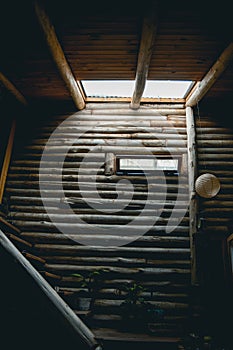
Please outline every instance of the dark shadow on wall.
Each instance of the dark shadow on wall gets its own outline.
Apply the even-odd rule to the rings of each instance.
[[[12,349],[37,350],[54,350],[74,349],[85,350],[89,348],[81,341],[71,328],[67,325],[58,312],[52,304],[43,293],[37,285],[21,266],[16,263],[12,257],[0,246],[0,274],[1,278],[0,297],[0,345],[1,349],[14,350]]]

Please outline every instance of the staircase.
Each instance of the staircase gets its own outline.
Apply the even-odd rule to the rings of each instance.
[[[177,349],[182,337],[185,333],[190,314],[190,309],[188,297],[188,272],[183,271],[180,267],[153,270],[141,262],[143,258],[148,260],[157,254],[161,257],[163,250],[140,248],[140,260],[136,258],[139,251],[135,246],[134,251],[135,259],[126,247],[111,249],[98,249],[87,251],[86,247],[66,243],[56,244],[52,240],[43,245],[39,239],[32,239],[29,232],[23,232],[1,217],[0,225],[5,231],[7,236],[22,253],[49,283],[62,298],[93,332],[97,340],[107,349],[119,346],[127,348],[132,345],[139,349],[146,345],[148,350],[156,345],[160,349]],[[123,323],[120,305],[124,299],[124,292],[122,292],[122,285],[132,285],[135,281],[146,288],[142,295],[145,300],[164,310],[164,315],[163,319],[150,325],[149,329],[137,328]],[[95,295],[95,300],[90,311],[85,302],[88,296],[88,289],[80,286],[80,278],[72,275],[89,273],[91,271],[97,271],[104,268],[104,272],[100,275],[99,288]],[[130,259],[134,265],[133,269],[124,266],[129,264]],[[61,234],[61,240],[67,239]],[[151,280],[152,274],[157,279]],[[119,257],[115,258],[116,250]],[[183,254],[187,255],[185,247]],[[67,264],[72,260],[72,265]],[[186,278],[187,284],[183,283]]]

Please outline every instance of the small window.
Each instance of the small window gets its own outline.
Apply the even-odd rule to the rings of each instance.
[[[142,174],[155,171],[163,171],[168,174],[168,173],[177,174],[179,173],[180,163],[180,158],[178,155],[176,158],[163,155],[165,156],[146,157],[148,156],[117,156],[116,159],[117,174]]]

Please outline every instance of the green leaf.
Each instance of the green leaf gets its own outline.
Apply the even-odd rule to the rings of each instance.
[[[80,274],[75,273],[70,276],[76,277],[85,278]]]

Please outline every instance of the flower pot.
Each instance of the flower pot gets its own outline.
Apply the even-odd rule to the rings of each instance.
[[[79,310],[80,311],[88,311],[90,310],[91,300],[93,298],[87,297],[81,297],[78,299],[78,303],[77,307]]]

